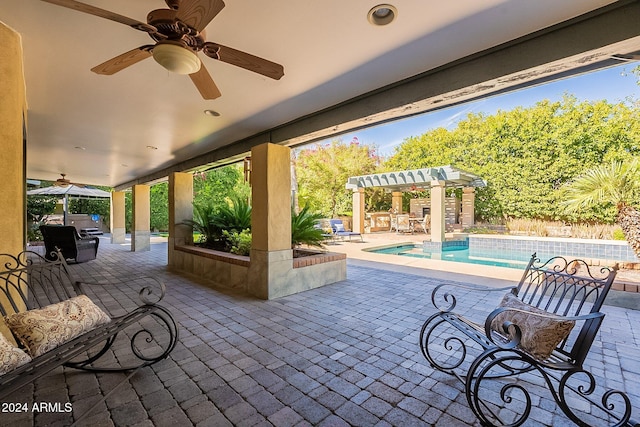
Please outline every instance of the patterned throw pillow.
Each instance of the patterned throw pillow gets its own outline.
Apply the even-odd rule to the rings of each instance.
[[[110,321],[110,317],[90,300],[87,296],[81,295],[68,300],[41,308],[13,314],[6,317],[6,323],[21,342],[28,350],[32,357],[38,356],[57,347],[62,344],[69,341],[78,336]]]
[[[504,322],[509,321],[519,326],[522,334],[520,343],[520,347],[537,358],[543,360],[549,357],[558,344],[564,340],[569,334],[575,325],[575,321],[562,320],[545,318],[520,312],[512,311],[506,311],[497,315],[492,324],[492,329],[504,334],[502,326]],[[508,292],[500,303],[500,307],[504,307],[513,308],[533,313],[552,315],[543,310],[522,302],[518,297]]]
[[[31,361],[31,358],[25,352],[11,344],[1,333],[0,335],[0,375],[5,374]]]

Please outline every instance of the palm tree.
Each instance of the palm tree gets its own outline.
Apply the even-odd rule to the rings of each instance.
[[[627,241],[638,258],[640,258],[640,212],[632,206],[640,194],[640,162],[637,158],[629,162],[614,161],[609,164],[597,166],[576,179],[566,188],[568,198],[564,204],[569,212],[573,212],[598,205],[607,204],[615,205],[617,209],[616,223],[620,225]]]
[[[317,221],[322,218],[322,214],[309,212],[308,204],[297,214],[292,210],[291,225],[291,229],[292,249],[301,244],[306,244],[309,246],[322,247],[324,239],[322,230],[316,227]]]

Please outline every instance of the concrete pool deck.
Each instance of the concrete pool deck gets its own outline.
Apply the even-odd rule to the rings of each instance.
[[[473,264],[394,255],[370,252],[370,249],[396,245],[421,243],[430,236],[423,234],[370,233],[363,235],[363,242],[349,241],[339,241],[325,245],[325,249],[332,252],[343,253],[347,255],[347,265],[366,267],[411,274],[426,277],[437,280],[458,281],[484,286],[497,287],[503,287],[512,285],[520,280],[523,270],[511,268]],[[636,310],[640,310],[640,293],[611,290],[607,300],[607,304]],[[616,283],[627,283],[637,287],[640,283],[640,271],[632,271],[622,270],[617,274]]]

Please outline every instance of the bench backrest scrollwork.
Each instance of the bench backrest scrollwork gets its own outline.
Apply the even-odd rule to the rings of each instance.
[[[75,296],[82,294],[65,261],[58,252],[58,259],[48,260],[35,252],[25,251],[17,255],[5,254],[0,254],[0,315],[5,315],[41,307],[66,300]]]

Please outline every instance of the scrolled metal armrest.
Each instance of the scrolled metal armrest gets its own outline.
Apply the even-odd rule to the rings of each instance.
[[[431,294],[431,302],[434,307],[441,312],[444,313],[452,311],[455,307],[457,303],[456,296],[450,292],[446,292],[439,294],[442,289],[448,286],[454,287],[457,290],[467,290],[477,292],[481,291],[483,292],[506,291],[514,289],[513,287],[494,288],[488,287],[458,284],[452,283],[442,283],[434,288]]]
[[[501,327],[509,341],[505,342],[496,342],[494,339],[492,324],[496,317],[500,314],[507,311],[519,312],[531,316],[553,320],[562,321],[584,321],[604,317],[604,313],[597,312],[576,316],[562,316],[551,313],[544,314],[511,307],[498,307],[489,314],[486,319],[484,325],[486,337],[497,346],[506,349],[514,348],[519,344],[522,337],[523,327],[511,321],[505,321]],[[511,331],[511,337],[508,336]]]
[[[139,276],[134,279],[135,281],[152,282],[145,286],[141,286],[138,291],[139,298],[143,305],[154,305],[161,301],[164,298],[166,290],[166,285],[161,281],[153,277],[147,276]],[[78,285],[83,292],[84,285],[91,286],[98,286],[102,287],[111,286],[116,286],[118,282],[93,282],[79,281]],[[119,282],[124,282],[127,280],[120,278]]]

